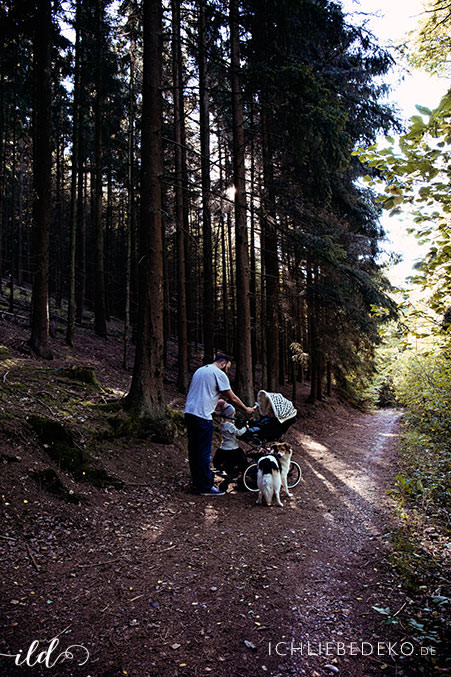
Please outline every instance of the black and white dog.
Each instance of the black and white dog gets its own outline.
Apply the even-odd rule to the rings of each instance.
[[[288,489],[287,482],[287,477],[292,455],[292,448],[286,443],[274,443],[271,448],[272,453],[259,459],[258,463],[257,484],[259,492],[256,503],[261,505],[263,497],[268,506],[272,505],[273,496],[278,506],[283,507],[280,497],[280,491],[282,486],[288,497],[292,496]]]

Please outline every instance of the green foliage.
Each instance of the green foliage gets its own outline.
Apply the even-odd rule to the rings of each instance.
[[[390,377],[386,377],[381,380],[378,385],[377,392],[377,403],[378,407],[382,408],[389,407],[394,407],[398,405],[398,402],[393,382]]]
[[[415,354],[408,357],[403,373],[397,379],[396,385],[399,400],[406,408],[408,421],[423,434],[428,435],[438,443],[451,451],[451,418],[449,414],[451,410],[451,360],[448,354],[437,355],[433,354],[425,355]]]
[[[378,357],[379,377],[391,382],[396,400],[405,410],[400,449],[400,472],[396,475],[394,488],[390,492],[397,500],[401,510],[407,505],[416,505],[423,510],[433,509],[441,513],[449,508],[451,496],[451,409],[451,354],[442,348],[438,349],[436,340],[429,338],[417,341],[416,345],[400,352],[400,340],[393,339],[389,348],[386,344]],[[385,361],[385,370],[379,365]],[[386,359],[389,353],[392,359]]]
[[[423,548],[420,540],[412,524],[404,524],[394,531],[392,535],[392,542],[393,546],[392,561],[395,565],[402,579],[403,583],[411,594],[418,592],[419,588],[425,584],[434,567],[434,561],[430,554]]]
[[[186,435],[184,416],[183,412],[181,410],[168,407],[168,411],[172,421],[173,427],[174,435],[178,437],[178,436],[182,437]]]
[[[5,360],[10,357],[11,357],[11,354],[8,348],[0,345],[0,361]]]
[[[425,107],[417,106],[421,115],[413,116],[408,131],[400,137],[398,148],[391,137],[387,137],[388,147],[383,148],[373,145],[366,149],[360,148],[353,153],[371,170],[366,179],[371,186],[379,185],[384,190],[379,200],[393,215],[406,207],[412,216],[411,230],[422,243],[430,242],[429,252],[419,266],[414,282],[431,292],[431,307],[438,312],[444,312],[448,306],[451,289],[451,199],[449,188],[451,177],[451,90],[446,93],[436,110],[431,111]]]
[[[400,471],[397,475],[392,495],[396,497],[401,508],[407,505],[415,505],[423,510],[433,509],[441,513],[449,507],[451,495],[451,374],[451,354],[448,335],[438,332],[435,336],[431,327],[440,329],[440,325],[426,313],[427,307],[420,306],[404,315],[403,322],[397,325],[392,324],[377,354],[376,362],[378,374],[375,385],[381,391],[383,385],[389,383],[398,404],[403,407],[405,412],[400,445]]]
[[[417,28],[411,32],[411,39],[408,54],[409,61],[414,67],[421,68],[438,75],[450,75],[451,35],[451,14],[448,0],[429,0],[425,5],[425,9],[420,18]]]

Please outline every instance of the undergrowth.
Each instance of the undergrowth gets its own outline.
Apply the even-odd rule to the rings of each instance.
[[[395,404],[403,408],[404,413],[400,431],[398,468],[391,488],[388,492],[395,502],[396,526],[391,532],[391,551],[390,564],[405,596],[405,602],[399,611],[381,607],[375,608],[386,624],[399,625],[401,633],[419,647],[430,646],[431,652],[415,665],[416,674],[442,674],[450,669],[449,652],[451,589],[449,581],[451,477],[451,361],[449,351],[429,340],[423,349],[419,344],[403,352],[395,345],[387,346],[380,359],[379,379],[376,383],[380,406]]]
[[[405,633],[420,646],[431,646],[434,653],[429,654],[417,667],[418,674],[441,674],[449,669],[449,652],[451,589],[449,582],[449,506],[450,500],[449,477],[449,450],[424,431],[415,426],[407,413],[402,426],[399,451],[399,470],[394,479],[393,488],[388,492],[395,500],[398,526],[391,534],[392,545],[391,564],[406,595],[406,605],[399,617],[393,618],[389,608],[378,612],[386,614],[386,622],[399,623]]]

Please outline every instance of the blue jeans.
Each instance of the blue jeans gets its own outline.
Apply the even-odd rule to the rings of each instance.
[[[185,414],[185,423],[187,428],[188,438],[188,455],[192,480],[194,488],[200,491],[209,491],[213,485],[213,475],[210,469],[210,465],[213,435],[213,421],[201,418],[191,414]]]

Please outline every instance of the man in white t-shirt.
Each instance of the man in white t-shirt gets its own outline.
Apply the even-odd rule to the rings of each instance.
[[[227,373],[231,364],[231,358],[223,354],[217,354],[213,363],[201,367],[194,373],[188,393],[184,412],[188,435],[188,451],[190,468],[194,490],[202,495],[215,496],[225,494],[213,486],[213,475],[210,468],[213,434],[213,425],[212,414],[215,410],[220,397],[224,397],[241,409],[249,416],[254,412],[253,408],[247,407],[232,390]]]

